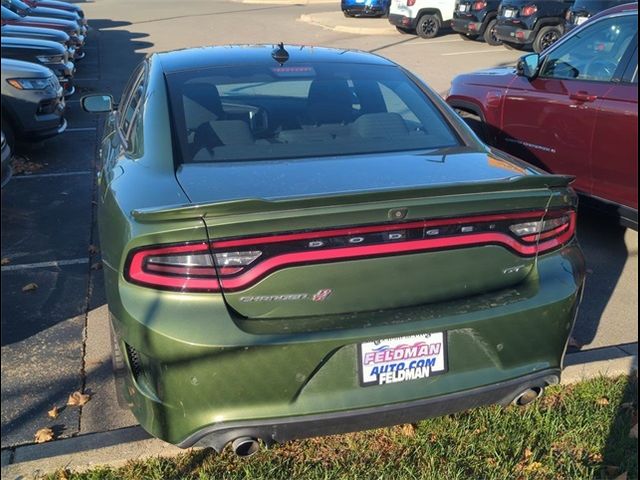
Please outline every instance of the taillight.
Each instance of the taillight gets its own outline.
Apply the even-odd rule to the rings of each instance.
[[[521,11],[520,15],[524,17],[527,17],[533,15],[537,12],[537,6],[535,5],[527,5],[521,9]]]
[[[411,6],[410,7],[415,5],[416,1],[417,0],[407,0],[407,6]]]
[[[478,11],[483,9],[486,8],[487,4],[487,2],[483,0],[481,1],[477,1],[472,4],[472,10]]]
[[[547,216],[544,220],[518,223],[514,224],[509,227],[510,231],[522,239],[524,242],[531,243],[537,242],[537,249],[538,253],[543,253],[552,250],[565,243],[568,239],[572,238],[575,232],[576,216],[575,211],[569,211],[565,212],[553,212]]]
[[[575,230],[575,210],[561,210],[548,212],[538,211],[518,212],[439,219],[434,219],[366,226],[358,226],[315,231],[295,232],[258,237],[247,237],[177,245],[155,246],[132,250],[125,268],[125,278],[132,283],[159,289],[198,292],[239,291],[248,288],[275,271],[298,265],[346,261],[432,251],[493,245],[504,247],[523,257],[529,257],[561,247],[573,238]]]

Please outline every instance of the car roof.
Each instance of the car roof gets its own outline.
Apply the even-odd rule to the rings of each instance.
[[[185,49],[155,54],[160,59],[163,70],[167,73],[180,71],[225,66],[258,65],[270,66],[278,63],[272,58],[272,53],[279,45],[270,44],[268,45],[238,45],[210,46]],[[285,65],[301,64],[334,63],[381,65],[396,65],[392,62],[377,55],[362,51],[289,44],[283,46],[290,56]]]
[[[638,3],[636,2],[634,3],[627,3],[615,6],[598,13],[591,18],[590,20],[598,19],[606,16],[614,14],[630,12],[630,13],[635,12],[637,13],[638,7]]]

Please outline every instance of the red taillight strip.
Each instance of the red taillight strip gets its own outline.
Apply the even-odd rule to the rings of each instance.
[[[466,235],[384,244],[357,247],[337,248],[332,249],[284,254],[270,258],[258,264],[250,270],[243,274],[233,278],[224,278],[220,280],[223,289],[228,291],[244,289],[268,274],[285,267],[317,262],[357,259],[379,256],[454,248],[469,246],[500,245],[508,247],[524,256],[530,256],[557,248],[571,239],[575,229],[575,212],[570,212],[569,217],[569,228],[562,235],[537,245],[524,245],[509,235],[497,232],[472,234]]]
[[[214,292],[220,291],[220,287],[227,291],[235,291],[245,289],[274,271],[291,266],[332,261],[343,261],[371,257],[413,253],[470,246],[500,245],[508,248],[523,256],[531,256],[549,251],[563,245],[573,237],[575,231],[576,215],[574,211],[564,212],[560,215],[568,215],[569,222],[539,236],[539,240],[546,240],[536,244],[523,245],[522,241],[535,241],[538,235],[532,235],[518,239],[506,233],[497,231],[462,234],[432,238],[368,245],[330,248],[278,254],[255,263],[246,272],[230,278],[224,278],[243,269],[234,267],[222,267],[219,272],[222,277],[219,282],[213,275],[206,278],[200,276],[190,277],[188,268],[166,266],[157,263],[152,267],[157,273],[148,271],[151,264],[145,266],[145,257],[183,253],[210,253],[209,246],[206,242],[138,250],[133,252],[125,270],[125,277],[131,282],[153,287],[182,291]],[[210,247],[215,251],[224,248],[316,238],[377,232],[457,224],[526,219],[537,220],[544,212],[526,212],[521,213],[479,216],[442,220],[436,220],[365,227],[360,227],[279,235],[213,242]],[[200,267],[193,271],[202,276],[208,269],[212,275],[214,270]]]
[[[283,242],[319,238],[346,235],[354,235],[406,229],[453,225],[458,224],[509,220],[513,219],[530,218],[534,220],[544,215],[544,211],[531,211],[524,212],[465,217],[404,223],[400,223],[362,227],[358,227],[328,230],[257,237],[230,240],[216,241],[211,244],[214,249],[228,248],[258,244],[277,243]]]

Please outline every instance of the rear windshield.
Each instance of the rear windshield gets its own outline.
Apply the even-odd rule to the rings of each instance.
[[[275,64],[270,66],[223,67],[167,74],[172,109],[173,122],[180,146],[182,163],[211,162],[313,157],[430,149],[460,145],[459,141],[446,121],[427,96],[397,67],[365,65],[328,64],[279,66]]]

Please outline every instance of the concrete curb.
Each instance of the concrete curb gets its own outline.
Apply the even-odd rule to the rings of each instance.
[[[388,26],[376,27],[357,27],[335,23],[333,20],[325,18],[328,15],[325,13],[318,14],[303,14],[297,19],[299,21],[323,28],[324,29],[338,32],[365,35],[398,35],[398,33],[394,27],[389,24]],[[347,21],[363,21],[356,19],[344,19]]]
[[[19,446],[13,449],[2,449],[2,461],[1,478],[21,480],[67,468],[80,472],[104,465],[115,467],[121,466],[132,460],[140,460],[152,457],[174,456],[187,451],[151,437],[139,425],[115,430],[81,435],[48,443]],[[623,345],[567,354],[562,380],[563,385],[601,376],[617,376],[637,372],[638,359],[637,354],[637,343]]]

